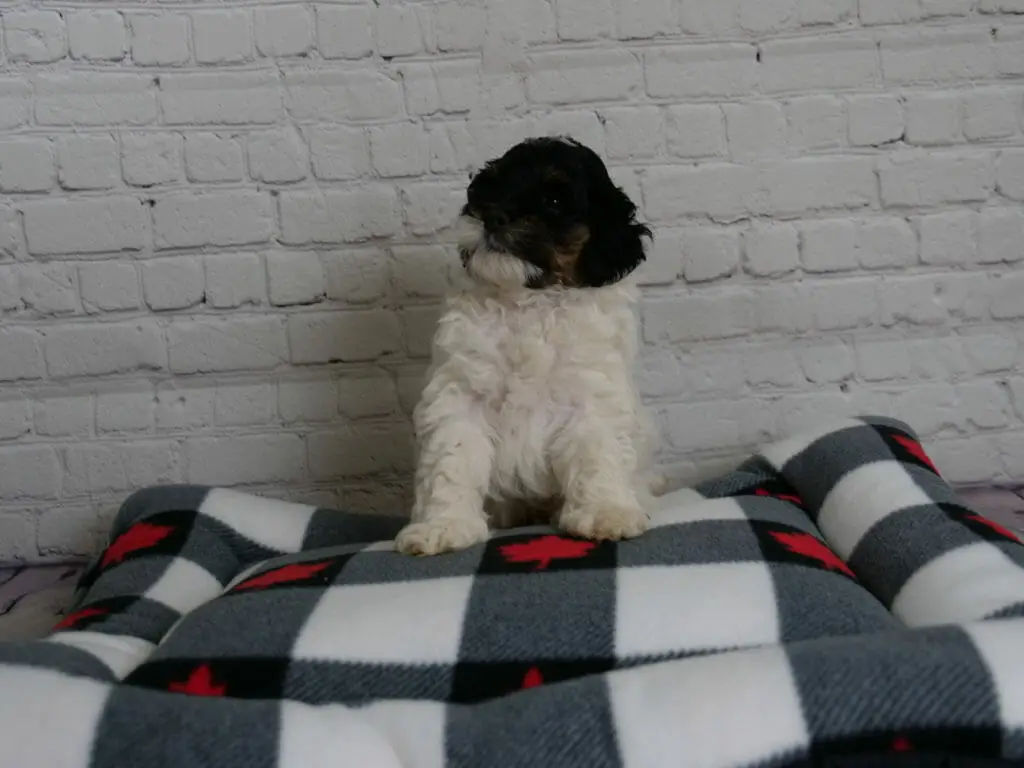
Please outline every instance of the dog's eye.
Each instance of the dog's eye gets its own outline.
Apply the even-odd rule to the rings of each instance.
[[[548,194],[543,197],[542,202],[545,209],[554,212],[559,212],[561,208],[561,198],[556,195]]]

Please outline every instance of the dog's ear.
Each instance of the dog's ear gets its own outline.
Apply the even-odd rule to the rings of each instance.
[[[636,206],[622,190],[613,184],[602,164],[597,179],[592,176],[588,192],[590,236],[577,261],[576,268],[576,278],[580,285],[590,287],[599,287],[617,282],[637,269],[646,259],[644,239],[653,237],[650,228],[636,221]]]

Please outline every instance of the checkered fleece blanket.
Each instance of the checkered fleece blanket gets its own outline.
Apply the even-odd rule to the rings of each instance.
[[[223,489],[168,486],[137,493],[125,503],[115,523],[110,544],[83,578],[80,604],[44,641],[0,645],[0,765],[47,768],[376,767],[621,766],[625,768],[832,765],[888,765],[902,757],[944,766],[954,755],[1002,761],[1024,759],[1024,547],[1015,535],[963,505],[938,474],[910,428],[890,420],[872,418],[845,422],[769,446],[725,478],[661,497],[647,535],[620,544],[580,541],[543,527],[506,531],[467,551],[433,558],[409,558],[389,551],[400,521],[273,501]]]

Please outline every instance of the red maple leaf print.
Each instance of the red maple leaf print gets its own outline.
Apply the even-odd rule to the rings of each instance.
[[[101,561],[101,566],[106,567],[112,564],[120,562],[129,554],[135,551],[152,547],[164,539],[176,529],[172,526],[162,526],[143,522],[135,524],[127,531],[116,539],[107,549]]]
[[[996,522],[977,514],[967,515],[966,519],[971,520],[986,526],[1001,535],[1009,539],[1018,543],[1022,543],[1020,538],[1013,532]]]
[[[803,505],[802,499],[798,495],[781,493],[777,494],[774,494],[763,488],[757,488],[755,491],[755,495],[765,497],[770,497],[789,502],[802,507]]]
[[[233,590],[259,589],[291,581],[296,581],[309,578],[328,567],[332,563],[329,561],[316,563],[304,564],[293,564],[269,571],[241,582]]]
[[[524,676],[521,684],[521,688],[523,690],[540,686],[544,684],[544,678],[538,667],[534,666],[529,669]]]
[[[895,752],[908,752],[913,751],[913,746],[909,739],[905,736],[898,736],[891,742],[891,750]]]
[[[811,534],[801,533],[792,533],[772,532],[771,536],[790,552],[812,558],[820,562],[826,569],[839,571],[851,577],[856,578],[852,571],[833,551]]]
[[[917,459],[923,463],[936,474],[939,474],[938,470],[919,442],[905,436],[894,434],[893,439]]]
[[[209,664],[203,664],[192,671],[187,679],[182,682],[171,682],[167,688],[171,692],[200,696],[225,696],[227,686],[214,682],[211,668]]]
[[[500,553],[508,563],[536,563],[536,570],[546,569],[554,559],[573,559],[586,557],[595,546],[595,542],[570,539],[554,535],[547,535],[530,541],[500,546]]]
[[[54,627],[54,631],[71,628],[86,619],[105,615],[109,612],[105,609],[95,608],[84,608],[67,616]]]

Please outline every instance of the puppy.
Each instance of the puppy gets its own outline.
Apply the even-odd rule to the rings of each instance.
[[[647,524],[644,502],[648,489],[641,475],[649,453],[651,428],[633,385],[632,367],[637,350],[636,291],[623,280],[645,260],[644,240],[651,231],[636,220],[636,206],[612,181],[602,160],[590,149],[568,138],[535,138],[519,144],[486,165],[472,180],[459,223],[459,248],[469,285],[450,299],[434,337],[432,369],[413,416],[419,453],[412,521],[397,535],[396,550],[409,554],[431,555],[468,547],[487,538],[490,525],[505,527],[552,519],[563,531],[585,538],[615,540],[641,535]]]

